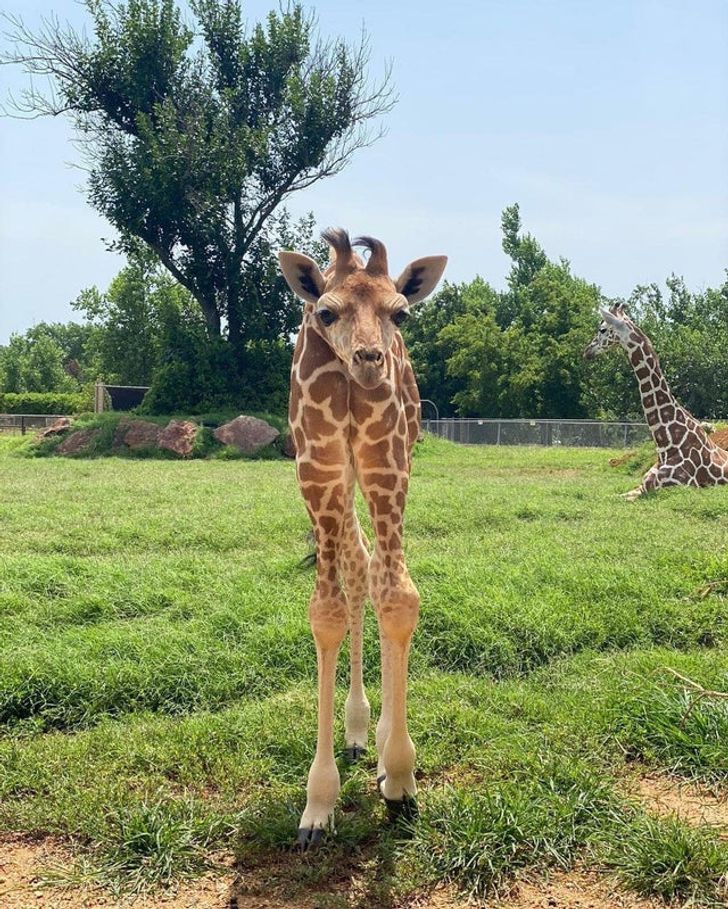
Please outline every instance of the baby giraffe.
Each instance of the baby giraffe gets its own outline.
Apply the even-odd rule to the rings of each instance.
[[[603,320],[595,336],[583,353],[586,359],[592,359],[614,344],[620,344],[626,350],[638,381],[644,415],[657,447],[659,461],[644,475],[641,485],[624,496],[631,501],[648,492],[664,487],[677,485],[706,486],[728,483],[728,453],[710,440],[699,422],[675,400],[664,376],[650,340],[627,316],[622,305],[618,305],[609,310],[601,310]]]
[[[370,711],[362,681],[362,634],[364,601],[369,594],[376,611],[381,645],[382,709],[376,730],[378,783],[391,815],[410,815],[415,811],[414,747],[408,733],[406,710],[408,653],[419,613],[419,595],[409,575],[402,550],[402,529],[413,447],[419,431],[420,401],[414,376],[399,329],[411,306],[426,297],[438,283],[448,259],[440,255],[412,261],[395,281],[389,276],[386,249],[380,241],[364,236],[352,244],[370,250],[366,263],[354,252],[348,234],[339,228],[322,234],[331,248],[331,263],[322,274],[314,260],[295,252],[279,252],[280,266],[289,286],[305,303],[302,326],[295,349],[291,375],[289,422],[295,444],[297,477],[315,533],[317,582],[308,608],[318,661],[318,731],[316,752],[308,777],[306,806],[300,822],[298,840],[302,850],[320,843],[326,829],[332,829],[334,810],[340,786],[333,741],[335,677],[338,652],[348,628],[350,635],[350,687],[345,707],[345,737],[348,757],[355,761],[366,748]],[[353,497],[357,481],[368,505],[375,541],[371,557],[357,518]]]

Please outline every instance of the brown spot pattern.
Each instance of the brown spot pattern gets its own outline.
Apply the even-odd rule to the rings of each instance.
[[[639,385],[643,410],[658,449],[658,463],[644,475],[640,489],[645,492],[672,485],[706,486],[728,483],[728,454],[709,439],[696,419],[677,402],[671,392],[651,343],[644,333],[630,322],[632,328],[626,342],[622,342],[626,348]]]

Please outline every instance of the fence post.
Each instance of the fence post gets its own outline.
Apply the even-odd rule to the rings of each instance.
[[[497,425],[497,436],[496,445],[500,446],[501,442],[501,422],[502,421],[498,420]]]
[[[624,428],[624,445],[625,449],[627,447],[628,429],[628,425],[625,421]]]
[[[94,405],[94,413],[102,413],[104,409],[104,384],[98,382],[95,384]]]
[[[21,435],[24,435],[26,431],[25,422],[25,416],[21,414]]]

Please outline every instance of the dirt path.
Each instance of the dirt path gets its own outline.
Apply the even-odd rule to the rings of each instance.
[[[388,900],[380,905],[356,874],[343,874],[336,884],[326,883],[320,891],[315,882],[299,879],[292,890],[291,862],[300,860],[294,855],[284,856],[247,874],[235,868],[231,855],[217,857],[219,869],[193,881],[179,883],[172,891],[134,898],[117,898],[108,891],[93,887],[59,887],[46,884],[49,869],[67,867],[74,861],[68,845],[56,838],[37,840],[21,837],[0,837],[0,908],[5,909],[110,909],[114,907],[140,909],[312,909],[467,909],[478,906],[488,909],[657,909],[664,904],[616,890],[606,878],[593,872],[579,871],[555,874],[544,882],[518,882],[508,900],[480,903],[464,899],[453,890],[444,887],[395,905]],[[675,814],[690,824],[711,826],[719,836],[728,838],[728,801],[694,784],[665,775],[644,772],[626,783],[627,794],[658,815]]]
[[[293,909],[340,909],[374,906],[362,901],[363,895],[353,878],[334,892],[316,893],[313,885],[307,893],[298,892],[294,897],[277,883],[276,870],[272,868],[269,879],[265,880],[266,871],[257,871],[254,878],[238,880],[229,857],[226,862],[229,870],[212,874],[190,882],[183,882],[172,891],[133,899],[116,897],[102,889],[76,886],[64,888],[46,885],[43,880],[49,868],[68,865],[72,855],[60,841],[50,839],[37,841],[20,838],[0,839],[0,905],[5,909],[32,909],[36,906],[46,909],[159,909]],[[657,909],[658,904],[615,891],[598,875],[584,871],[553,875],[547,882],[518,884],[509,900],[484,904],[470,901],[445,888],[400,903],[401,909],[474,909],[477,905],[490,909]]]
[[[22,838],[1,838],[0,843],[0,908],[5,909],[32,909],[37,906],[46,909],[103,909],[132,906],[136,909],[229,909],[231,890],[235,876],[231,860],[227,861],[230,871],[207,875],[194,881],[181,883],[177,889],[150,897],[140,897],[133,901],[116,897],[101,888],[80,886],[66,887],[49,886],[45,881],[50,870],[69,866],[72,862],[72,854],[62,842],[51,838],[38,841]]]
[[[661,774],[646,774],[629,786],[629,793],[641,801],[649,811],[662,816],[674,814],[690,825],[710,826],[719,837],[728,839],[728,797],[719,798],[704,787]]]

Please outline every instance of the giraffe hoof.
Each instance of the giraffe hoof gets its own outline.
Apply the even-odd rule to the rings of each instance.
[[[418,815],[418,807],[416,799],[411,796],[405,795],[402,800],[393,800],[384,798],[387,811],[388,819],[391,824],[398,824],[402,822],[406,824],[414,822]]]
[[[395,824],[400,822],[409,823],[413,822],[418,816],[418,807],[416,798],[405,794],[402,800],[388,799],[383,792],[382,786],[387,774],[383,774],[377,778],[377,787],[380,795],[385,803],[389,822]]]
[[[346,747],[344,754],[347,761],[352,764],[357,763],[362,756],[366,754],[366,748],[362,746],[354,745]]]
[[[297,839],[297,846],[301,853],[311,850],[314,850],[322,844],[324,836],[324,830],[321,828],[299,828]]]

